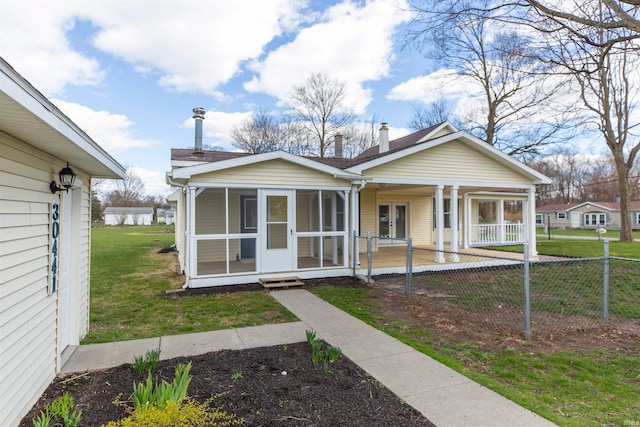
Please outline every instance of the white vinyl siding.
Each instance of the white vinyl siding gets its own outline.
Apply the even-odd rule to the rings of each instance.
[[[265,186],[266,185],[273,185],[295,187],[307,186],[318,187],[326,186],[327,187],[338,186],[349,187],[350,183],[346,181],[334,178],[332,175],[289,162],[283,160],[277,159],[254,164],[227,169],[203,174],[192,177],[192,181],[199,182],[222,183]]]
[[[379,179],[383,178],[415,180],[423,179],[476,183],[480,181],[487,183],[491,182],[511,185],[516,184],[528,184],[532,182],[524,176],[490,158],[482,153],[471,148],[467,145],[456,141],[446,143],[363,171],[362,174],[366,176],[373,176]]]
[[[2,383],[0,394],[0,425],[16,425],[36,401],[56,374],[58,353],[57,342],[57,294],[48,295],[49,268],[49,215],[51,203],[60,201],[60,195],[50,194],[49,185],[66,163],[0,132],[0,330],[0,376]],[[78,232],[73,235],[78,249],[74,254],[73,293],[71,302],[75,311],[75,319],[71,326],[71,343],[75,343],[88,332],[89,313],[90,199],[89,178],[75,165],[71,166],[84,184],[80,192]]]

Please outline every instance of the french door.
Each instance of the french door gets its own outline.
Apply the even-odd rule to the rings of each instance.
[[[382,203],[378,205],[378,235],[386,239],[381,239],[379,244],[385,244],[404,243],[404,239],[408,238],[408,210],[406,202],[391,202],[389,203]],[[399,239],[399,241],[394,242],[393,239]]]

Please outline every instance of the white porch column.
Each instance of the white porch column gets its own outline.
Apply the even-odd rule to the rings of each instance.
[[[195,219],[196,215],[195,211],[196,187],[188,187],[188,191],[186,195],[186,213],[185,218],[186,222],[185,227],[188,235],[188,239],[185,246],[186,248],[186,255],[185,268],[189,271],[186,271],[186,277],[187,287],[189,287],[190,280],[197,274],[196,263],[196,255],[197,257],[195,234]]]
[[[467,249],[470,245],[471,227],[471,222],[472,218],[471,211],[471,198],[465,193],[463,196],[464,215],[463,228],[464,232],[463,243],[463,248]]]
[[[527,209],[526,216],[526,231],[528,235],[527,240],[529,244],[529,252],[530,256],[537,256],[536,237],[535,207],[535,187],[528,189]]]
[[[444,253],[442,252],[444,249],[444,199],[443,195],[444,185],[437,185],[436,189],[436,251],[435,262],[444,263],[445,261]]]
[[[353,238],[354,234],[358,235],[359,214],[358,191],[358,185],[352,183],[350,195],[351,197],[350,209],[351,207],[350,224],[350,237],[348,238],[353,239],[352,244],[355,245],[355,259],[351,260],[354,264],[352,266],[356,267],[360,265],[359,254],[359,239],[355,239]],[[352,246],[352,255],[354,250]]]
[[[350,252],[343,254],[342,266],[343,265],[349,266],[349,260],[353,253],[351,244],[354,244],[353,239],[353,234],[350,227],[351,217],[351,191],[345,191],[344,204],[345,213],[343,219],[344,223],[342,228],[347,231],[346,241],[343,247],[347,249],[347,250],[343,252],[351,251]]]
[[[497,216],[497,222],[500,226],[498,228],[498,236],[499,244],[504,244],[506,239],[506,235],[505,230],[506,227],[504,215],[504,199],[500,199],[495,203],[498,203]]]
[[[450,206],[450,218],[451,234],[450,251],[452,252],[450,255],[450,262],[459,262],[458,249],[458,239],[459,241],[458,230],[459,221],[458,219],[459,215],[458,208],[458,185],[451,186],[450,194],[450,198],[451,202]]]

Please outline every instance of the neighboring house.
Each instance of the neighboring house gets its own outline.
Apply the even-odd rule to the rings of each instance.
[[[619,202],[591,202],[586,202],[571,204],[552,204],[541,206],[536,209],[536,224],[539,226],[545,226],[551,224],[551,228],[603,228],[620,229],[621,217]],[[630,208],[631,224],[633,229],[640,229],[640,201],[630,201]]]
[[[170,225],[174,224],[175,218],[175,210],[174,208],[170,208],[168,209],[157,209],[157,222],[163,224]]]
[[[402,239],[411,237],[414,245],[432,245],[441,250],[446,247],[453,252],[474,246],[528,242],[535,255],[535,185],[551,183],[548,178],[464,131],[458,131],[446,122],[393,141],[388,141],[388,130],[384,123],[380,130],[380,145],[366,151],[355,159],[302,157],[279,151],[260,154],[211,151],[202,151],[198,144],[201,139],[196,121],[196,150],[172,149],[172,169],[167,175],[167,182],[179,190],[169,199],[176,202],[176,243],[181,267],[186,275],[186,287],[198,287],[250,282],[292,274],[302,278],[348,275],[357,259],[352,256],[353,235],[386,236],[376,242],[375,250],[406,243]],[[518,221],[506,221],[505,206],[520,205],[521,214]],[[341,137],[337,136],[335,143],[338,156],[341,152]],[[447,262],[443,251],[434,260],[439,263]],[[449,261],[457,261],[457,254],[445,254]]]
[[[106,207],[103,213],[105,221],[105,225],[153,225],[154,207]]]
[[[125,170],[83,131],[0,57],[0,207],[0,384],[0,426],[16,426],[39,398],[89,328],[89,292],[91,209],[91,178],[123,179]],[[68,190],[56,191],[62,183],[58,173],[72,171],[77,176]]]

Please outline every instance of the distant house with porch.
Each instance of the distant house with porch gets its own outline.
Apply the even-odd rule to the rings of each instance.
[[[620,206],[620,202],[594,202],[588,201],[574,204],[549,204],[541,206],[536,209],[536,224],[539,226],[546,226],[550,224],[552,228],[583,228],[590,229],[603,228],[620,229],[621,217]],[[630,208],[631,224],[633,229],[640,229],[640,201],[630,201]]]
[[[154,207],[108,207],[104,209],[103,213],[105,221],[105,225],[152,225],[154,217]]]
[[[170,197],[176,204],[176,245],[188,288],[251,282],[291,274],[304,278],[349,275],[359,259],[353,256],[354,235],[379,235],[374,251],[405,244],[408,237],[414,245],[434,246],[437,251],[436,263],[457,262],[457,255],[443,252],[487,245],[529,243],[535,256],[535,185],[551,183],[548,178],[468,133],[445,122],[392,141],[388,140],[388,128],[384,123],[380,129],[380,144],[351,159],[341,158],[342,136],[335,135],[335,158],[302,157],[279,151],[259,154],[200,150],[196,121],[196,149],[172,149],[172,170],[167,173],[167,183],[178,190]],[[506,205],[519,207],[518,219],[505,219]]]
[[[0,384],[0,427],[17,427],[20,421],[37,401],[89,329],[90,250],[92,178],[123,179],[126,170],[120,165],[90,137],[0,57],[0,208]]]

